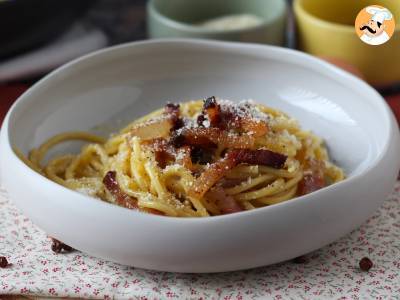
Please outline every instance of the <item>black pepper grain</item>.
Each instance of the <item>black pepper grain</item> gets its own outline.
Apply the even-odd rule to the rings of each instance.
[[[303,264],[307,262],[307,260],[305,256],[300,256],[293,259],[293,261],[294,263],[299,264]]]
[[[52,239],[52,243],[51,247],[52,251],[56,253],[60,253],[62,250],[62,246],[61,242],[55,239]]]
[[[61,253],[64,249],[65,252],[69,252],[75,249],[67,245],[56,239],[52,238],[51,237],[52,243],[51,248],[53,252],[57,253]]]
[[[0,256],[0,268],[6,268],[8,266],[8,262],[6,257],[2,256]]]
[[[359,262],[359,266],[362,271],[368,271],[372,268],[373,264],[373,262],[367,257],[363,257]]]

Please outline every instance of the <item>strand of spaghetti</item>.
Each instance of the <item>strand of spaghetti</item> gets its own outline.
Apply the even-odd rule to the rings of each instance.
[[[155,209],[169,216],[177,216],[178,214],[177,209],[167,203],[161,202],[158,197],[145,192],[138,190],[131,189],[131,185],[136,185],[129,178],[128,176],[124,175],[120,175],[119,176],[117,172],[117,179],[121,189],[124,193],[133,198],[138,200],[138,205],[140,209],[148,208]]]
[[[50,160],[45,168],[45,173],[48,178],[58,183],[59,184],[66,186],[65,179],[65,172],[67,168],[71,163],[73,161],[74,157],[73,155],[63,155],[65,156],[58,157],[51,160]],[[58,175],[62,173],[62,177]]]
[[[242,164],[237,166],[231,170],[226,174],[226,178],[236,179],[242,179],[250,177],[259,175],[258,166],[259,165],[246,165]]]
[[[175,217],[179,215],[180,214],[184,214],[183,212],[179,212],[176,210],[165,204],[155,200],[155,199],[150,200],[146,200],[148,199],[147,195],[146,197],[140,198],[138,199],[138,203],[139,207],[144,208],[149,208],[157,210],[163,212],[165,215]]]
[[[242,202],[243,207],[247,210],[252,210],[256,208],[255,206],[248,201],[243,201],[245,202]]]
[[[295,156],[297,152],[301,147],[301,143],[294,139],[278,134],[268,134],[264,136],[257,138],[256,143],[257,148],[265,148],[271,151],[280,153],[289,156]]]
[[[242,193],[234,196],[235,200],[240,201],[248,201],[263,197],[272,195],[280,192],[284,189],[285,183],[285,182],[281,177],[270,184],[258,190]]]
[[[170,181],[174,182],[169,186],[173,189],[177,188],[181,192],[187,193],[191,187],[194,183],[194,178],[190,171],[183,167],[183,166],[174,164],[176,165],[171,165],[166,167],[163,171],[163,175],[165,179],[166,182]]]
[[[67,168],[65,174],[65,179],[72,179],[76,177],[76,173],[79,169],[81,172],[79,173],[84,173],[85,169],[90,163],[95,155],[99,157],[101,162],[103,166],[107,166],[108,157],[101,145],[95,144],[90,144],[85,146],[80,154],[75,157]],[[96,174],[80,174],[84,177],[92,177]],[[89,171],[90,173],[90,168]]]
[[[39,148],[32,150],[29,158],[32,163],[40,168],[41,166],[41,162],[49,150],[56,145],[66,141],[73,140],[81,140],[95,143],[99,143],[101,144],[105,143],[105,139],[99,136],[94,135],[86,132],[77,132],[68,132],[59,134],[52,137],[43,143]]]
[[[182,206],[178,208],[168,203],[160,202],[158,198],[153,195],[144,192],[138,191],[133,191],[128,189],[125,190],[126,194],[137,199],[138,199],[138,204],[140,208],[150,208],[158,210],[169,216],[192,216],[190,217],[198,216],[197,212],[190,208]]]
[[[112,155],[118,153],[119,149],[119,146],[123,143],[127,141],[127,134],[120,134],[118,135],[113,136],[104,144],[104,148],[106,152],[108,155]]]
[[[332,179],[332,183],[335,183],[340,181],[344,179],[344,173],[342,169],[336,166],[329,162],[327,162],[326,165],[326,175]]]
[[[290,189],[278,194],[268,197],[264,197],[256,199],[257,202],[266,205],[270,205],[282,202],[290,199],[294,197],[296,193],[297,187],[298,186],[295,186]]]
[[[194,179],[189,170],[185,169],[182,165],[173,165],[169,166],[163,171],[164,177],[168,183],[170,178],[178,177],[180,180],[175,181],[174,184],[170,185],[169,186],[176,191],[187,193],[190,190],[194,183]],[[205,206],[204,202],[194,197],[187,197],[196,209],[200,216],[205,216],[209,215],[208,210]]]
[[[269,107],[262,105],[256,104],[256,107],[261,111],[274,117],[282,116],[286,118],[288,118],[288,115],[282,111],[279,110],[271,107]]]
[[[110,166],[114,166],[114,167],[117,172],[117,176],[120,175],[126,175],[130,178],[132,176],[130,168],[131,148],[130,148],[128,143],[125,139],[123,142],[119,144],[118,151],[110,160]]]
[[[104,186],[101,179],[99,178],[82,178],[78,179],[69,179],[65,181],[65,186],[69,188],[77,191],[83,194],[88,195],[93,197],[101,195],[103,192]]]
[[[206,217],[204,216],[209,216],[209,214],[201,201],[201,200],[191,196],[188,196],[189,201],[191,202],[196,209],[199,215],[199,216]]]
[[[150,181],[145,171],[144,165],[142,159],[142,153],[139,138],[135,137],[134,136],[131,140],[131,145],[132,149],[130,163],[131,166],[130,171],[136,182],[142,191],[149,191],[150,189]]]
[[[220,210],[214,202],[209,199],[206,196],[202,198],[201,201],[203,205],[206,209],[209,212],[213,215],[217,215],[221,214],[221,212]]]
[[[303,177],[303,174],[300,170],[296,175],[296,176],[285,182],[284,190],[287,190],[291,188],[299,182],[300,182]]]
[[[167,193],[168,193],[165,188],[165,183],[160,181],[162,180],[157,169],[157,166],[154,166],[154,162],[148,161],[144,164],[144,167],[150,179],[151,185],[160,199],[163,199],[167,198]]]
[[[276,178],[275,177],[274,175],[266,174],[267,175],[263,175],[253,178],[249,177],[248,180],[245,181],[231,188],[224,189],[225,193],[229,195],[235,195],[248,190],[258,185],[267,181],[270,181]]]
[[[292,178],[296,176],[297,172],[289,172],[288,170],[282,169],[276,169],[266,166],[259,166],[259,169],[260,173],[265,173],[273,175],[277,177],[290,178]]]
[[[274,119],[269,122],[269,127],[274,131],[281,131],[286,130],[290,133],[293,133],[297,135],[300,131],[299,126],[297,120],[290,118],[282,116],[276,116]]]

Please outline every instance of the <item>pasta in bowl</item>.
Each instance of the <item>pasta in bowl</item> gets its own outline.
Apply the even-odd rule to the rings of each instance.
[[[108,140],[83,132],[66,132],[53,137],[30,152],[29,158],[25,160],[27,164],[50,179],[66,187],[127,208],[153,214],[177,217],[202,217],[233,213],[271,205],[310,193],[344,179],[344,171],[330,161],[327,150],[322,140],[311,132],[302,130],[297,121],[281,111],[247,100],[236,103],[214,97],[177,104],[172,103],[131,123],[119,133],[111,136]],[[68,154],[54,157],[45,164],[41,162],[52,147],[62,142],[76,139],[91,142],[75,155]]]
[[[0,172],[1,182],[18,208],[48,235],[84,253],[134,267],[175,272],[221,272],[264,266],[297,257],[330,243],[359,226],[379,205],[392,188],[398,173],[400,145],[397,124],[384,99],[364,82],[324,62],[300,52],[262,45],[237,44],[187,39],[137,42],[102,50],[65,65],[38,82],[20,97],[8,113],[0,133]],[[264,105],[277,108],[296,118],[304,129],[308,129],[326,141],[332,161],[345,170],[346,179],[334,184],[334,177],[327,176],[325,184],[331,185],[295,199],[264,207],[255,200],[238,202],[236,195],[254,191],[281,178],[286,183],[292,178],[274,174],[270,171],[290,170],[286,164],[300,157],[297,141],[305,141],[304,132],[315,149],[326,149],[318,138],[300,129],[297,123],[283,113],[269,109],[263,113],[269,115],[265,137],[275,138],[266,144],[259,144],[260,137],[254,137],[256,145],[239,147],[235,144],[224,151],[215,146],[209,147],[213,155],[211,159],[195,145],[190,145],[193,170],[188,178],[198,179],[206,169],[233,151],[242,159],[262,159],[244,154],[250,150],[267,150],[279,155],[268,155],[276,165],[240,163],[222,177],[203,195],[205,200],[211,191],[229,179],[233,185],[222,186],[224,192],[251,178],[272,174],[276,179],[230,195],[241,208],[248,202],[257,209],[216,216],[199,197],[199,201],[210,217],[167,217],[155,215],[150,212],[167,213],[151,206],[140,208],[140,200],[123,188],[125,183],[133,192],[147,191],[138,187],[131,167],[133,147],[124,137],[118,143],[118,135],[139,141],[140,153],[151,153],[153,145],[144,139],[138,140],[139,133],[148,138],[157,128],[138,124],[154,123],[164,132],[167,143],[159,143],[161,157],[154,156],[150,165],[156,170],[163,187],[184,205],[186,199],[179,196],[180,185],[172,189],[170,185],[177,181],[174,174],[164,183],[164,173],[174,165],[184,166],[186,154],[175,154],[175,147],[170,147],[172,117],[166,123],[152,122],[158,118],[166,118],[165,100],[179,101],[207,97],[211,95],[237,100],[251,98]],[[140,209],[129,209],[101,200],[101,194],[92,193],[96,186],[117,204],[116,199],[103,183],[107,173],[111,188],[123,201],[133,199]],[[204,101],[192,103],[193,113],[186,116],[186,103],[179,106],[180,119],[193,119],[203,111]],[[207,130],[209,139],[218,137],[217,146],[228,141],[218,134],[218,126],[204,124],[194,131]],[[253,135],[263,127],[251,128],[245,121],[232,132],[242,140],[249,132]],[[45,177],[50,162],[67,153],[78,153],[52,164],[52,173],[62,180],[58,183]],[[123,168],[115,168],[116,153],[129,155]],[[31,169],[18,158],[14,149],[19,149],[23,156],[32,158]],[[149,182],[146,160],[141,160],[141,175]],[[109,136],[133,120],[137,120],[125,132]],[[290,148],[282,147],[274,135],[282,133],[282,139]],[[105,165],[113,165],[100,171],[103,164],[101,155],[105,150]],[[159,112],[140,120],[141,116],[160,108]],[[311,172],[302,167],[302,178],[297,185]],[[189,199],[189,211],[200,215]],[[180,142],[192,136],[190,131],[179,135],[185,137]],[[102,137],[91,136],[77,131],[83,130]],[[118,152],[124,144],[128,146],[126,152]],[[216,99],[218,104],[224,109],[224,101]],[[320,156],[323,151],[309,151]],[[238,174],[247,174],[241,178],[233,178]],[[81,151],[82,141],[88,144]],[[196,154],[203,161],[195,161]],[[120,177],[130,180],[126,184]],[[158,195],[156,189],[150,194]]]

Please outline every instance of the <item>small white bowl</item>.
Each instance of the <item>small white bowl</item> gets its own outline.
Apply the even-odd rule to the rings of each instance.
[[[400,162],[399,130],[391,111],[378,93],[359,79],[320,60],[299,52],[268,46],[192,40],[165,40],[133,43],[115,47],[91,54],[65,65],[44,78],[21,96],[8,113],[1,131],[1,178],[15,204],[43,230],[75,248],[99,257],[124,264],[150,269],[183,272],[215,272],[245,269],[280,262],[306,253],[328,244],[360,225],[383,201],[395,182]],[[196,219],[186,219],[163,217],[140,213],[109,204],[64,188],[29,169],[13,152],[12,145],[26,152],[54,134],[70,130],[87,130],[109,132],[123,126],[127,122],[164,105],[166,100],[179,101],[206,97],[212,95],[235,100],[250,98],[270,106],[279,108],[300,120],[302,126],[325,138],[333,159],[346,170],[348,179],[308,195],[276,205],[236,214]]]

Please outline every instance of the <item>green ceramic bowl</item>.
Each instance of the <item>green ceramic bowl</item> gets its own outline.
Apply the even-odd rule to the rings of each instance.
[[[285,34],[287,7],[285,0],[180,0],[149,0],[147,8],[149,37],[156,38],[181,37],[211,39],[235,41],[261,43],[279,45],[283,45],[285,41]],[[260,24],[250,28],[231,30],[221,30],[207,29],[194,25],[204,21],[223,16],[236,15],[239,14],[248,14],[255,15],[263,20]]]

